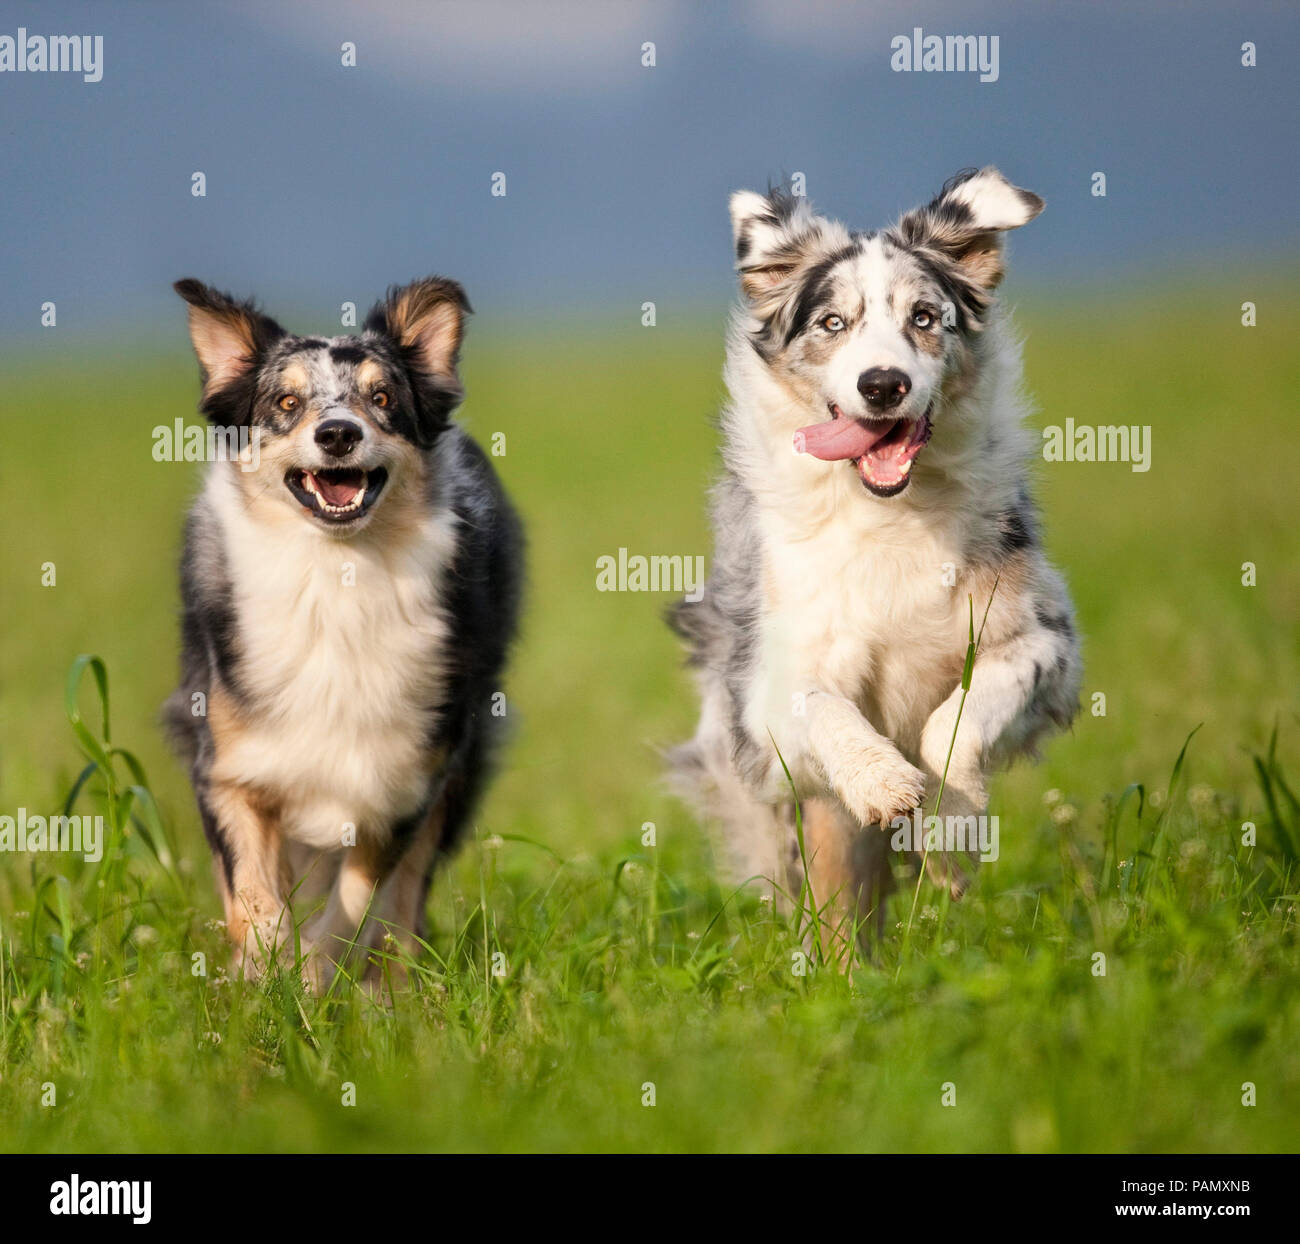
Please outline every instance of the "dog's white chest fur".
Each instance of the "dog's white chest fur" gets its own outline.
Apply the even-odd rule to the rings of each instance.
[[[906,751],[914,749],[925,719],[950,691],[957,634],[957,597],[943,568],[959,563],[959,543],[943,524],[902,515],[888,526],[869,521],[857,497],[841,496],[820,521],[801,515],[769,512],[762,521],[768,614],[760,666],[774,672],[766,694],[788,695],[789,689],[816,685],[872,710],[882,726]],[[751,705],[766,717],[765,727],[800,707],[768,701]],[[844,488],[838,480],[827,490]]]
[[[446,664],[447,625],[438,601],[439,586],[455,548],[455,519],[447,513],[428,519],[403,547],[384,540],[337,540],[288,516],[269,531],[262,517],[253,523],[218,478],[208,490],[221,521],[237,620],[238,676],[249,703],[233,746],[220,752],[219,775],[263,789],[279,803],[286,837],[320,849],[338,848],[349,825],[360,835],[384,835],[395,819],[415,813],[426,796],[431,768],[430,742]]]

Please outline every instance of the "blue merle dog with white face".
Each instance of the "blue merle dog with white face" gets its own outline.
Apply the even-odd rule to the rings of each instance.
[[[1019,344],[995,297],[1005,267],[1004,236],[1038,216],[1043,200],[989,168],[958,175],[932,200],[881,231],[853,232],[785,193],[737,192],[730,203],[741,297],[729,333],[725,376],[731,397],[722,414],[723,470],[713,498],[714,564],[702,601],[682,603],[673,616],[697,675],[703,704],[695,737],[674,754],[680,787],[722,828],[736,877],[768,876],[784,894],[800,894],[808,858],[815,901],[837,904],[839,945],[847,951],[853,926],[867,932],[883,921],[896,823],[921,808],[930,815],[942,783],[941,829],[970,831],[987,809],[987,773],[1074,717],[1080,674],[1079,647],[1066,585],[1043,553],[1031,493]],[[957,897],[969,884],[958,849],[931,852],[928,871]],[[972,601],[988,618],[964,710],[961,685]],[[807,851],[799,851],[788,766],[800,799]]]

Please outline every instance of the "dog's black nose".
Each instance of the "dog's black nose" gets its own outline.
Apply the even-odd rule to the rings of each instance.
[[[341,419],[329,419],[320,423],[315,430],[315,441],[325,453],[338,458],[346,457],[362,439],[363,429],[359,424],[351,420]]]
[[[877,412],[898,406],[911,389],[910,377],[904,372],[896,368],[877,368],[869,368],[860,375],[857,386],[868,406]]]

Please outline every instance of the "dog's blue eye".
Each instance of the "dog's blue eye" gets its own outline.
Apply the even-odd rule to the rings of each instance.
[[[934,317],[929,311],[923,310],[918,310],[913,313],[912,320],[913,324],[917,327],[923,329],[929,328],[934,323]]]
[[[834,333],[840,331],[845,327],[844,322],[841,317],[832,314],[826,317],[821,321],[821,325],[826,331]]]

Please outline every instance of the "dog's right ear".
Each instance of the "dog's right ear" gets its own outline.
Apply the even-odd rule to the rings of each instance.
[[[744,189],[731,195],[730,210],[740,288],[751,310],[760,320],[769,321],[776,317],[798,284],[800,274],[850,241],[849,233],[836,222],[815,215],[806,198],[775,189],[765,195]]]
[[[175,282],[173,287],[189,306],[189,327],[191,339],[200,365],[205,399],[249,375],[261,355],[286,332],[279,324],[259,311],[249,302],[240,302],[190,277]]]

